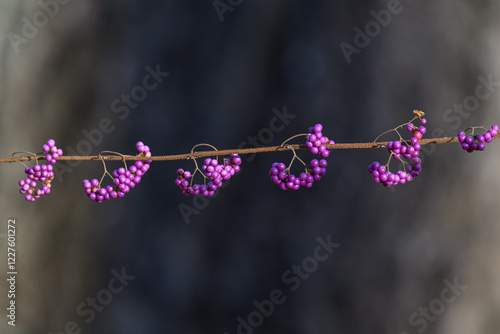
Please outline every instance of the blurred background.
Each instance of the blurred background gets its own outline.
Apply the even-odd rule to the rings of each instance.
[[[373,182],[366,169],[373,160],[387,161],[386,150],[336,150],[329,157],[327,175],[310,189],[282,192],[267,176],[273,161],[290,162],[291,152],[243,156],[242,169],[214,199],[184,197],[174,183],[177,168],[193,169],[192,161],[155,162],[140,184],[124,198],[97,204],[86,198],[81,181],[102,176],[101,162],[59,162],[51,194],[29,204],[18,191],[17,181],[25,175],[21,164],[0,165],[0,273],[1,333],[308,333],[498,333],[500,329],[500,242],[498,193],[500,144],[492,142],[484,152],[464,153],[457,144],[424,147],[424,172],[413,182],[389,190]],[[69,155],[96,154],[106,149],[135,155],[135,143],[141,139],[157,155],[188,153],[197,143],[209,143],[220,149],[275,145],[322,122],[325,134],[337,142],[370,142],[381,133],[411,119],[413,108],[427,112],[427,136],[453,136],[462,128],[499,123],[500,81],[500,4],[496,1],[283,1],[245,0],[134,1],[4,0],[0,4],[0,157],[6,158],[16,151],[38,152],[49,137]],[[17,219],[16,327],[7,325],[7,219]],[[310,152],[298,152],[304,160],[311,160]],[[108,170],[122,165],[109,162]]]

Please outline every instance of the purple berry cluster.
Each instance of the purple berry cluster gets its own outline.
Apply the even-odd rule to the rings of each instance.
[[[377,161],[375,161],[368,167],[368,171],[373,175],[375,183],[382,183],[386,188],[392,185],[403,184],[409,182],[413,180],[415,174],[418,175],[417,169],[421,169],[421,165],[415,168],[413,166],[412,169],[413,173],[408,173],[402,170],[398,170],[396,174],[386,170],[388,169]],[[419,160],[419,158],[413,158]]]
[[[216,159],[211,159],[209,158],[205,159],[202,169],[205,174],[209,179],[214,180],[221,178],[221,181],[229,179],[235,173],[240,171],[240,166],[242,161],[238,154],[231,154],[230,158],[224,158],[224,164],[220,165]]]
[[[44,195],[50,194],[51,188],[51,183],[54,178],[53,166],[51,164],[55,163],[58,158],[63,155],[63,151],[55,146],[55,140],[50,139],[42,146],[42,150],[47,153],[46,159],[50,164],[44,164],[40,165],[38,164],[33,167],[26,167],[25,172],[28,178],[22,179],[17,183],[20,187],[20,193],[25,195],[25,200],[32,202]],[[41,188],[37,188],[37,181],[42,184]]]
[[[315,154],[319,154],[323,158],[327,158],[332,150],[325,147],[325,144],[335,144],[333,140],[329,140],[327,136],[323,136],[322,132],[321,132],[323,128],[321,124],[317,124],[313,127],[309,128],[309,132],[307,136],[306,144],[308,148],[310,148],[311,153]]]
[[[20,187],[21,185],[20,192],[21,194],[25,194],[25,200],[32,202],[44,195],[50,194],[51,182],[54,178],[53,165],[42,165],[37,165],[32,168],[26,166],[25,173],[29,176],[25,179],[21,179],[18,183]],[[37,189],[37,182],[42,182],[42,187]]]
[[[42,147],[42,151],[46,153],[47,153],[45,157],[47,161],[48,162],[54,164],[55,164],[58,157],[63,155],[63,153],[62,149],[58,149],[55,145],[55,140],[51,139],[49,139],[46,145],[45,143]]]
[[[297,177],[289,172],[286,167],[285,164],[277,162],[273,163],[272,167],[269,173],[271,180],[283,190],[291,189],[298,190],[302,186],[309,188],[313,185],[313,182],[322,179],[320,178],[326,174],[327,161],[324,159],[318,160],[314,158],[306,168],[305,172],[303,172]]]
[[[318,160],[313,158],[308,166],[305,165],[305,170],[298,177],[291,173],[284,163],[278,162],[273,163],[272,167],[269,172],[269,175],[272,181],[279,186],[282,190],[286,190],[290,189],[297,190],[302,186],[308,188],[312,186],[314,181],[320,180],[326,173],[327,161],[324,159]],[[309,132],[306,136],[306,144],[308,148],[310,148],[311,153],[320,155],[320,157],[325,158],[328,157],[332,149],[327,149],[325,144],[333,144],[335,142],[322,134],[323,127],[320,123],[314,126],[309,128]],[[294,159],[297,157],[294,150]]]
[[[459,142],[461,143],[462,149],[470,153],[474,151],[484,151],[486,143],[490,143],[493,139],[499,133],[499,128],[497,124],[494,124],[488,132],[487,130],[484,134],[474,135],[475,136],[469,135],[467,136],[464,131],[459,131],[458,136]]]
[[[90,182],[87,178],[83,182],[84,189],[89,198],[97,203],[101,203],[106,200],[123,197],[140,182],[143,175],[149,170],[150,166],[151,160],[142,161],[138,160],[128,169],[121,167],[113,171],[113,185],[109,185],[105,187],[101,187],[99,180],[93,178]],[[151,157],[151,153],[149,147],[141,142],[137,142],[136,147],[139,153],[138,155],[142,157]]]
[[[217,159],[213,159],[209,158],[205,159],[202,169],[206,177],[210,180],[207,185],[203,184],[202,185],[198,184],[191,185],[189,180],[194,174],[188,171],[184,171],[184,169],[177,169],[177,177],[175,181],[185,196],[191,195],[213,196],[216,190],[222,186],[222,181],[230,179],[234,174],[240,171],[240,166],[242,161],[238,154],[231,154],[229,158],[224,158],[223,164],[219,164]]]
[[[372,175],[375,182],[380,183],[385,187],[389,187],[393,185],[402,184],[409,182],[419,175],[422,169],[422,162],[419,156],[421,148],[419,141],[426,132],[427,131],[424,125],[428,123],[425,118],[419,118],[422,125],[418,127],[411,122],[407,123],[406,126],[407,131],[411,132],[413,136],[409,142],[405,141],[392,141],[388,142],[387,147],[393,158],[403,161],[403,166],[407,164],[406,170],[399,170],[395,173],[393,173],[388,170],[388,166],[383,166],[377,160],[368,166],[368,172]]]

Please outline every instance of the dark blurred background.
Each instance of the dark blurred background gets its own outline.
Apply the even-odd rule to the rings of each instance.
[[[215,198],[203,199],[183,196],[174,183],[177,168],[193,169],[192,161],[156,162],[135,189],[122,199],[97,204],[86,198],[81,181],[102,176],[101,162],[61,162],[50,195],[28,204],[18,192],[17,182],[24,174],[21,164],[0,165],[1,271],[7,272],[6,228],[9,217],[17,219],[17,327],[8,326],[5,314],[0,322],[0,333],[384,333],[500,333],[500,242],[498,193],[500,145],[494,142],[484,152],[464,153],[457,144],[424,147],[424,172],[413,182],[389,190],[373,182],[365,168],[374,160],[387,160],[386,150],[339,150],[331,153],[327,175],[310,189],[282,192],[267,175],[273,161],[290,162],[291,152],[243,156],[242,169]],[[428,136],[453,136],[462,128],[499,123],[500,4],[496,1],[266,1],[262,0],[180,1],[4,1],[0,2],[0,157],[9,157],[13,151],[37,151],[51,137],[68,154],[96,154],[106,149],[135,155],[135,143],[142,139],[156,155],[187,153],[197,143],[210,143],[220,149],[251,147],[249,135],[260,145],[274,145],[321,122],[326,135],[337,142],[366,142],[411,118],[413,108],[426,111]],[[5,311],[8,304],[6,278],[0,282],[0,305]],[[304,160],[312,159],[310,152],[299,152]],[[321,243],[333,243],[328,254]],[[109,170],[121,165],[108,163]]]

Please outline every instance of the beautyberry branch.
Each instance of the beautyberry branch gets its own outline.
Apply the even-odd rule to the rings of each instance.
[[[301,144],[294,144],[296,145],[275,146],[241,149],[230,149],[214,151],[207,151],[183,154],[145,157],[125,155],[122,157],[110,155],[80,156],[69,156],[65,155],[58,158],[58,161],[101,161],[101,158],[108,161],[121,161],[119,160],[136,161],[140,160],[163,161],[188,160],[188,159],[214,156],[229,155],[233,153],[241,155],[257,153],[276,152],[289,151],[293,149],[298,150],[310,149],[307,145]],[[349,143],[324,144],[327,149],[362,149],[383,148],[387,147],[388,141],[383,142]],[[436,138],[422,139],[419,141],[420,145],[437,144],[442,144],[459,142],[458,137],[440,137]],[[37,160],[33,157],[24,156],[20,157],[15,157],[0,159],[0,163],[9,163],[31,161]],[[499,139],[500,135],[497,135],[491,139]],[[38,160],[45,160],[45,157],[38,157]]]
[[[336,143],[323,134],[323,126],[319,124],[309,128],[308,133],[298,134],[286,139],[281,145],[255,148],[218,150],[214,146],[205,143],[197,144],[186,154],[152,156],[148,146],[138,141],[136,145],[138,154],[134,156],[111,151],[103,151],[95,156],[64,156],[62,150],[57,148],[52,138],[44,144],[40,153],[14,152],[10,158],[0,159],[0,163],[18,162],[24,166],[27,177],[19,181],[20,193],[24,195],[26,200],[32,202],[44,195],[51,193],[51,183],[54,178],[54,169],[52,165],[58,160],[102,161],[104,171],[100,179],[86,179],[82,182],[85,192],[90,199],[98,203],[111,199],[122,197],[139,183],[153,161],[193,160],[195,167],[193,172],[178,169],[175,183],[181,190],[184,195],[194,195],[213,196],[218,189],[222,187],[223,181],[227,180],[240,171],[242,160],[239,155],[271,152],[292,151],[293,156],[288,166],[281,162],[274,162],[269,172],[270,179],[283,190],[298,190],[301,186],[309,188],[326,174],[327,158],[334,149],[357,149],[386,148],[389,153],[389,158],[385,166],[376,161],[369,165],[368,169],[374,181],[387,187],[412,181],[422,170],[422,161],[418,156],[423,145],[459,142],[463,150],[470,152],[484,150],[486,143],[490,143],[493,139],[500,138],[499,128],[496,123],[488,130],[483,126],[472,127],[458,133],[456,137],[447,137],[422,139],[427,132],[426,126],[427,122],[422,111],[413,110],[414,116],[411,120],[381,134],[371,143]],[[312,159],[308,165],[296,153],[300,150],[308,150],[315,155],[319,155],[320,159]],[[107,170],[106,161],[122,161],[124,166],[117,169],[111,173]],[[291,168],[296,159],[305,167],[298,177],[293,174]],[[398,135],[398,140],[394,141],[379,142],[378,139],[392,132]],[[389,165],[393,158],[402,162],[396,173],[390,172]],[[289,144],[289,140],[306,136],[305,144]],[[413,135],[410,139],[404,139],[399,130],[404,128]],[[194,176],[198,173],[202,176],[203,184],[193,184]],[[113,183],[106,186],[102,185],[106,175]],[[203,146],[213,149],[208,151],[194,151]],[[32,167],[25,166],[27,161],[35,161],[36,165]],[[197,158],[206,158],[201,166],[196,162]],[[126,161],[136,162],[129,168]],[[219,156],[227,155],[219,164]],[[49,164],[40,164],[39,160],[46,160]],[[413,123],[420,120],[419,127]],[[473,133],[479,129],[481,134]],[[42,186],[37,189],[39,181]]]

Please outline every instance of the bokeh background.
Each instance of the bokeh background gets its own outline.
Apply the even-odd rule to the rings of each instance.
[[[18,192],[17,182],[24,174],[21,164],[0,165],[0,277],[0,304],[4,315],[8,304],[6,231],[8,218],[17,219],[17,326],[8,326],[5,314],[0,321],[0,333],[385,333],[498,333],[500,329],[500,206],[498,201],[500,144],[493,142],[484,152],[464,153],[457,144],[424,147],[424,171],[414,182],[388,189],[374,183],[365,168],[374,160],[386,161],[385,150],[335,150],[330,157],[327,175],[310,189],[283,192],[266,175],[273,161],[291,161],[290,152],[244,156],[241,172],[214,199],[185,198],[174,184],[177,168],[192,168],[192,161],[156,162],[139,185],[123,199],[96,204],[87,198],[80,183],[86,178],[99,178],[103,172],[101,162],[57,163],[60,167],[50,195],[29,204]],[[257,137],[257,145],[275,145],[319,122],[324,125],[324,133],[337,142],[366,142],[411,118],[413,108],[427,112],[428,136],[450,136],[470,126],[499,123],[500,3],[496,1],[271,1],[267,0],[175,1],[4,1],[0,2],[0,157],[9,157],[13,151],[38,151],[49,137],[68,154],[111,150],[134,155],[136,141],[143,140],[156,155],[187,153],[196,143],[210,143],[220,149],[251,146],[249,136]],[[319,238],[339,244],[333,253],[303,276],[289,272],[297,265],[310,264]],[[168,73],[141,101],[121,102],[134,92],[139,92],[149,69]],[[267,316],[258,317],[256,304],[270,299],[276,288],[284,293]],[[118,293],[107,292],[118,272],[129,276]],[[356,31],[368,28],[371,38],[357,38],[357,50],[346,57],[342,45],[356,47]],[[266,138],[277,114],[290,115]],[[112,124],[107,134],[99,130],[103,118]],[[299,152],[302,159],[311,159],[309,152]],[[85,147],[88,133],[95,142]],[[108,163],[112,170],[121,164]],[[479,93],[488,98],[473,99]]]

